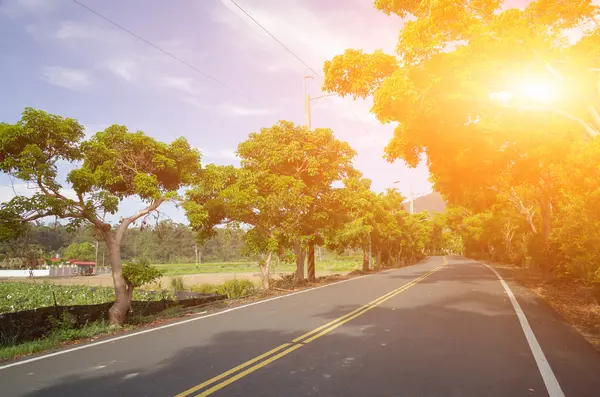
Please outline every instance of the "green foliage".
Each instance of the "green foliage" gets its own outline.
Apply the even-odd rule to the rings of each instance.
[[[195,285],[190,288],[193,292],[204,294],[219,293],[217,294],[225,295],[230,299],[237,299],[252,295],[258,291],[257,286],[252,281],[244,279],[235,279],[235,278],[220,284],[211,284],[207,283]]]
[[[93,244],[88,242],[82,242],[80,243],[73,243],[68,246],[65,250],[63,255],[65,259],[74,259],[84,261],[95,261],[95,248]]]
[[[108,287],[96,287],[80,285],[59,285],[21,282],[0,282],[0,313],[13,312],[35,309],[54,305],[54,295],[56,298],[56,303],[61,306],[76,305],[86,305],[110,302],[114,301],[115,297],[113,289]],[[146,301],[161,300],[160,295],[140,290],[134,290],[133,300],[140,301]]]
[[[172,277],[170,281],[171,289],[175,292],[181,291],[185,291],[186,290],[183,278],[181,277]]]
[[[255,294],[258,288],[250,280],[242,279],[232,279],[225,282],[217,287],[216,292],[220,294],[225,295],[230,299],[237,299],[251,295]]]
[[[184,206],[192,227],[198,232],[200,239],[211,236],[218,224],[237,225],[243,224],[250,227],[244,236],[246,254],[268,257],[273,254],[285,254],[294,241],[319,238],[318,234],[336,217],[337,212],[333,205],[334,195],[333,183],[355,174],[351,162],[356,153],[348,144],[336,139],[330,129],[317,129],[313,131],[286,121],[281,121],[272,127],[261,129],[260,133],[250,133],[249,139],[239,144],[238,153],[241,159],[241,168],[210,166],[205,169],[203,181],[186,193],[187,200]]]
[[[123,275],[128,283],[137,288],[145,284],[152,283],[162,276],[161,271],[155,267],[151,266],[147,260],[141,260],[136,262],[129,262],[123,265]]]
[[[193,293],[194,292],[202,294],[209,294],[216,293],[218,288],[217,284],[204,283],[203,284],[199,284],[191,286],[190,289]]]
[[[58,347],[64,342],[72,340],[90,338],[111,332],[112,329],[106,320],[101,320],[83,325],[83,327],[77,328],[72,327],[72,319],[68,318],[68,313],[64,312],[62,317],[58,320],[54,319],[55,323],[55,328],[49,335],[34,341],[16,344],[9,340],[0,340],[0,360],[13,358],[38,352]]]

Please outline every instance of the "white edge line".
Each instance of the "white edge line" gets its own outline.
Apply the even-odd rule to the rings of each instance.
[[[31,358],[0,366],[0,370],[33,362],[60,355],[120,340],[143,334],[152,332],[196,321],[223,314],[248,307],[292,296],[343,283],[360,279],[365,277],[380,274],[375,273],[351,278],[332,283],[279,296],[242,305],[206,315],[207,316],[197,317],[160,326],[107,339],[100,341],[79,346]]]
[[[494,272],[501,283],[509,298],[515,311],[539,370],[549,395],[549,397],[565,397],[565,396],[555,375],[551,368],[549,363],[543,352],[539,343],[528,321],[515,296],[505,281],[495,269],[485,263],[477,262],[484,265]]]

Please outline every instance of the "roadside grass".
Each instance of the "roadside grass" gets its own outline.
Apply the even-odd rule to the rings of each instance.
[[[259,271],[257,262],[221,262],[217,263],[202,263],[197,265],[193,263],[159,264],[152,265],[160,270],[164,276],[176,276],[209,273],[254,273]],[[337,272],[348,272],[357,269],[361,267],[360,258],[348,257],[341,259],[330,259],[319,261],[317,260],[315,264],[317,270]],[[281,273],[286,273],[295,271],[295,264],[291,263],[275,263],[272,269],[272,274]]]
[[[11,343],[11,341],[1,341],[0,346],[0,360],[15,358],[59,347],[65,342],[90,338],[111,333],[115,330],[110,328],[106,320],[100,320],[95,322],[87,324],[81,328],[74,328],[63,326],[55,329],[47,336],[36,340],[20,343]]]
[[[137,315],[131,315],[122,329],[116,330],[110,327],[106,320],[101,320],[87,324],[80,328],[74,328],[72,319],[66,318],[55,320],[52,331],[46,336],[36,340],[20,343],[4,339],[0,331],[0,360],[15,358],[57,348],[69,343],[73,343],[82,340],[107,336],[125,330],[132,330],[139,326],[148,326],[199,310],[205,310],[200,308],[183,308],[179,306],[175,306],[154,315],[147,316]],[[203,293],[218,293],[226,295],[230,299],[260,299],[264,296],[259,293],[260,289],[259,285],[249,280],[235,278],[220,284],[199,284],[187,286],[180,280],[175,281],[171,288]],[[165,270],[165,275],[175,276],[189,274],[223,272],[251,272],[258,271],[258,264],[250,262],[242,263],[222,263],[200,264],[200,272],[195,264],[174,264],[154,265]],[[333,259],[316,262],[317,270],[326,270],[332,272],[347,272],[360,268],[361,264],[358,258],[345,258],[338,260]],[[292,273],[295,269],[295,265],[281,263],[274,266],[273,273]],[[223,302],[214,302],[215,307]]]
[[[4,360],[24,356],[59,347],[66,343],[114,334],[116,332],[131,330],[139,326],[148,325],[180,316],[184,313],[193,312],[195,308],[184,308],[179,305],[175,305],[156,314],[146,316],[135,314],[129,316],[123,328],[119,329],[111,328],[107,320],[100,320],[89,323],[80,328],[74,327],[75,319],[65,312],[61,318],[57,319],[50,317],[52,324],[52,331],[47,335],[36,340],[18,343],[13,340],[6,340],[0,330],[0,360]],[[220,284],[202,284],[186,287],[181,280],[175,282],[175,287],[181,291],[186,290],[203,293],[217,293],[225,295],[230,299],[239,299],[249,297],[256,294],[259,290],[259,286],[246,279],[233,279]],[[222,302],[218,301],[207,304],[215,306]]]

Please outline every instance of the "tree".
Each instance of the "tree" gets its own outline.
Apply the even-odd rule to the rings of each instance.
[[[15,124],[0,124],[0,170],[37,188],[31,197],[17,196],[0,206],[2,230],[9,225],[19,225],[52,216],[69,220],[71,228],[91,223],[99,237],[105,242],[110,260],[115,290],[116,301],[109,311],[110,323],[121,326],[130,307],[131,293],[123,276],[120,250],[123,238],[128,228],[140,219],[143,225],[147,216],[156,212],[163,202],[175,199],[180,188],[196,180],[200,166],[200,154],[196,149],[192,149],[184,138],[179,138],[169,144],[160,142],[140,132],[129,132],[125,126],[113,125],[84,141],[84,129],[76,120],[49,114],[43,111],[26,108],[20,121]],[[116,214],[121,200],[135,196],[147,204],[145,208],[127,217],[122,218],[118,224],[112,225],[104,219],[104,214]],[[67,193],[59,180],[58,165],[63,161],[77,164],[76,168],[70,171],[66,179],[72,190],[72,194]]]
[[[494,0],[472,1],[401,2],[393,0],[377,0],[374,6],[385,13],[408,18],[400,33],[396,56],[350,50],[325,63],[325,90],[344,96],[349,95],[358,98],[373,97],[372,111],[382,123],[397,123],[394,136],[386,148],[386,157],[391,161],[402,159],[414,167],[425,153],[434,185],[450,202],[480,209],[491,206],[500,195],[500,201],[506,198],[528,223],[534,235],[539,233],[547,246],[551,234],[553,202],[556,198],[556,184],[551,170],[557,151],[586,136],[595,137],[600,129],[597,99],[598,80],[593,69],[598,67],[600,36],[596,19],[599,9],[588,0],[567,5],[562,0],[537,0],[522,9],[500,9],[502,2]],[[551,105],[543,97],[527,95],[552,86],[561,93]],[[583,38],[574,44],[564,38],[574,27],[583,29]]]
[[[88,242],[83,242],[81,243],[73,243],[68,246],[65,250],[63,255],[65,259],[74,259],[84,261],[95,261],[95,249],[94,245]]]
[[[293,243],[297,261],[296,281],[304,280],[304,258],[305,254],[303,246],[307,245],[312,254],[310,266],[309,279],[314,280],[314,245],[322,241],[322,236],[318,233],[336,216],[331,212],[333,184],[357,173],[351,163],[356,153],[347,143],[336,139],[331,130],[318,128],[312,131],[287,121],[281,121],[270,128],[263,128],[260,133],[251,133],[249,139],[238,145],[238,153],[242,160],[242,167],[249,172],[260,175],[267,175],[291,178],[298,182],[298,193],[307,205],[298,216],[298,232]]]
[[[362,249],[363,253],[363,271],[370,271],[369,262],[371,235],[373,228],[373,206],[376,196],[370,189],[371,183],[370,179],[355,177],[344,180],[344,188],[337,190],[336,213],[343,215],[343,223],[341,227],[329,229],[326,238],[326,244],[328,248],[342,253],[346,248]]]
[[[355,153],[349,145],[336,139],[330,129],[318,129],[311,131],[287,121],[281,121],[269,128],[264,128],[258,133],[251,133],[246,141],[239,144],[237,152],[241,160],[241,168],[208,166],[204,171],[203,182],[188,192],[188,202],[185,207],[191,224],[203,240],[214,235],[215,226],[221,224],[242,224],[252,226],[244,238],[252,253],[262,255],[265,259],[261,263],[269,264],[272,255],[282,254],[289,248],[294,248],[297,263],[296,278],[299,282],[304,279],[304,245],[309,247],[309,279],[314,280],[314,246],[323,240],[323,229],[329,225],[337,215],[334,209],[334,192],[333,183],[356,173],[351,163]],[[264,274],[268,274],[268,266],[260,266]]]
[[[260,265],[264,289],[269,289],[271,259],[278,254],[297,236],[298,228],[302,215],[308,208],[309,203],[302,193],[302,182],[292,177],[279,175],[265,170],[258,172],[247,168],[246,160],[242,160],[242,169],[210,165],[204,170],[202,182],[187,192],[184,207],[192,228],[198,233],[198,237],[202,241],[214,235],[216,226],[242,224],[249,228],[244,236],[247,252],[261,256]]]

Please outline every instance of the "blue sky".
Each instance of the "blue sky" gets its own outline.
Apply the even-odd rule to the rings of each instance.
[[[253,99],[249,100],[212,81],[117,28],[70,0],[0,0],[0,86],[3,94],[0,98],[0,121],[15,123],[26,106],[78,119],[90,134],[117,122],[167,142],[182,135],[203,152],[203,163],[236,164],[235,147],[250,134],[283,119],[303,123],[303,77],[312,73],[245,16],[228,0],[177,0],[171,1],[145,0],[80,0],[86,5]],[[402,21],[377,12],[370,1],[358,0],[241,0],[237,2],[315,70],[321,72],[324,61],[352,47],[370,51],[380,48],[392,53]],[[393,125],[381,126],[369,112],[370,102],[326,98],[313,102],[313,127],[329,127],[341,139],[350,143],[359,153],[354,165],[373,181],[373,189],[379,191],[395,186],[408,196],[411,183],[415,194],[432,191],[424,165],[410,171],[402,163],[389,164],[382,158],[383,148],[393,133]],[[10,178],[0,175],[0,200],[9,200],[14,194]],[[168,206],[164,212],[175,220],[184,221],[183,213]],[[318,78],[308,84],[311,95],[320,96],[320,82]],[[142,204],[130,199],[122,205],[124,215]],[[27,186],[13,180],[16,193],[27,193]],[[353,110],[369,133],[356,120],[349,108]]]

